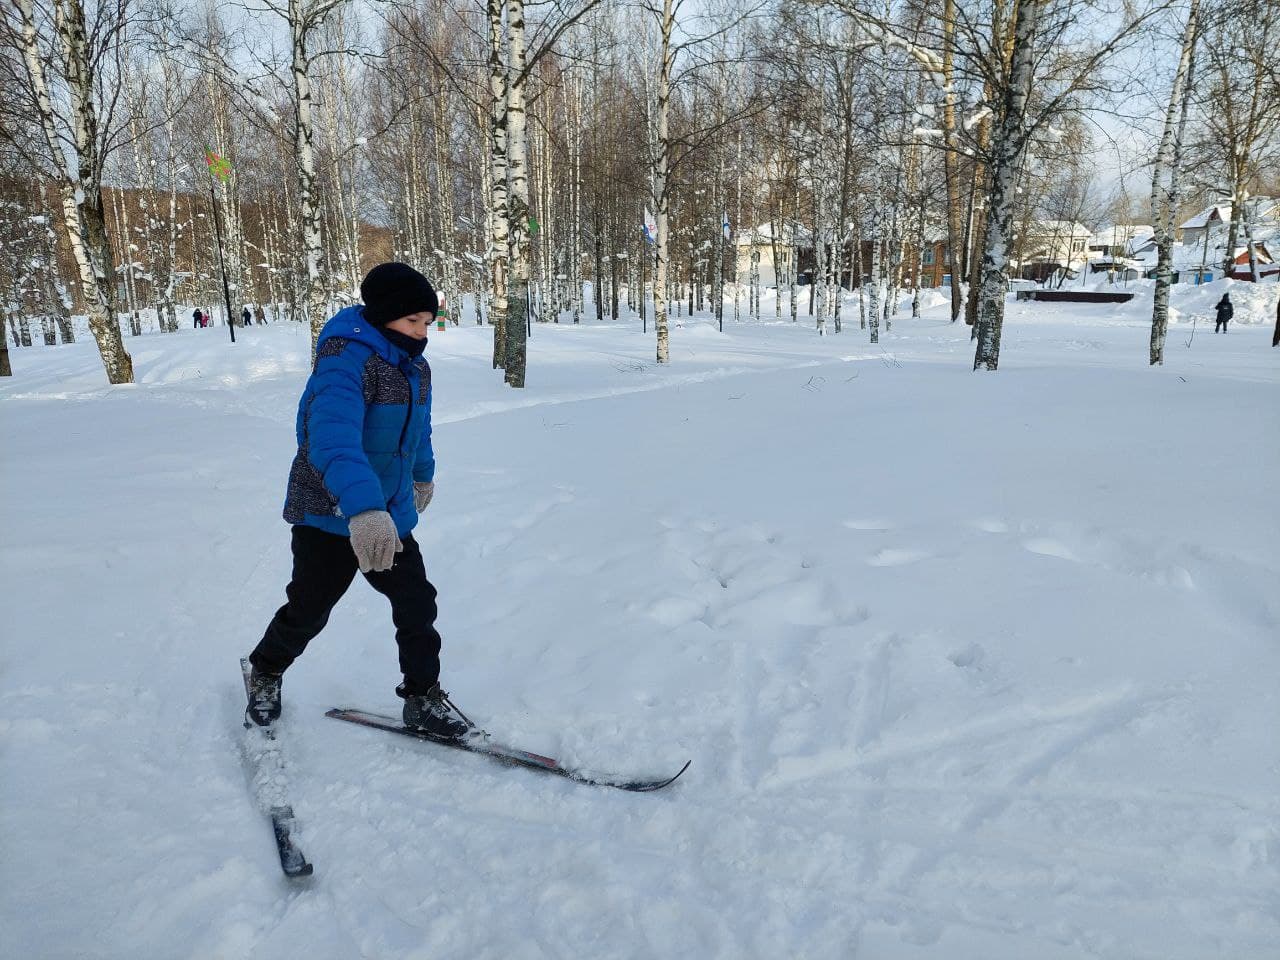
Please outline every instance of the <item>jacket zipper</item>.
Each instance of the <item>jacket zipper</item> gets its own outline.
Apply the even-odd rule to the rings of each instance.
[[[406,415],[398,445],[397,453],[400,460],[400,482],[397,486],[397,491],[402,490],[406,456],[404,456],[405,442],[407,431],[411,423],[415,400],[412,381],[408,373],[397,364],[398,369],[406,379],[409,400]]]

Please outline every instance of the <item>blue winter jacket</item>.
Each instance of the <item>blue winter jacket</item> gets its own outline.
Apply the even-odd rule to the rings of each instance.
[[[415,527],[418,517],[413,498],[413,483],[433,481],[435,464],[431,442],[431,381],[429,364],[421,357],[413,358],[387,340],[377,328],[365,321],[361,305],[340,310],[323,328],[317,344],[315,366],[300,400],[296,425],[298,450],[291,469],[283,515],[290,524],[304,524],[348,537],[348,518],[369,510],[388,510],[402,538]]]

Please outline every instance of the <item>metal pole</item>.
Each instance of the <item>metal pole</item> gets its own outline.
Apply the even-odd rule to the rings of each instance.
[[[211,183],[210,189],[213,206],[213,217],[217,249],[221,272],[228,325],[230,332],[231,343],[235,343],[235,325],[232,313],[231,300],[223,253],[215,186]]]

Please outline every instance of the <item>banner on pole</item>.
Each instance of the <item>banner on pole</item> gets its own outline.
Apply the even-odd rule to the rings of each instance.
[[[656,244],[657,232],[657,224],[652,214],[646,206],[644,213],[643,232],[646,240],[651,244]]]
[[[205,160],[211,175],[224,184],[229,179],[231,172],[231,162],[206,146],[205,151]]]

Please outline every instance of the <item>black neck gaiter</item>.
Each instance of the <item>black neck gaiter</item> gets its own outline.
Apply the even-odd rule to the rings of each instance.
[[[412,358],[420,357],[423,353],[427,342],[426,338],[419,340],[383,326],[378,329],[388,341],[402,350]]]

